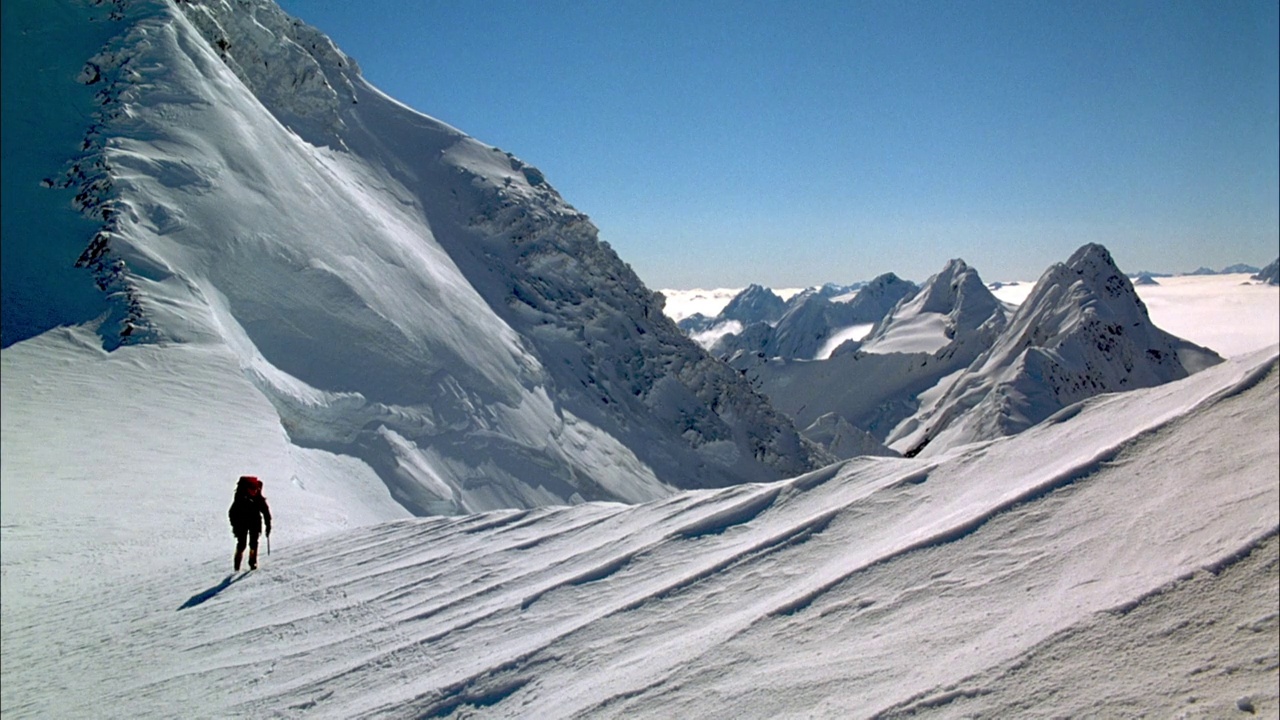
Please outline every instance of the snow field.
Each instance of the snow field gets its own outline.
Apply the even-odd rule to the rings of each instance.
[[[102,582],[155,567],[206,559],[216,551],[230,557],[231,536],[225,515],[238,475],[255,473],[266,480],[265,494],[277,506],[276,545],[344,528],[409,516],[379,480],[358,462],[290,445],[274,409],[247,379],[232,354],[218,346],[124,347],[110,354],[101,351],[96,334],[86,329],[59,329],[3,351],[3,450],[0,454],[6,610],[31,594],[58,593],[63,578],[96,577]]]
[[[1152,389],[1098,397],[1018,436],[963,449],[929,461],[864,457],[787,481],[692,492],[637,506],[600,504],[392,522],[280,545],[261,570],[239,579],[226,576],[230,541],[215,558],[126,577],[105,587],[81,577],[49,578],[61,600],[50,605],[6,602],[4,711],[7,716],[144,715],[345,717],[463,716],[475,709],[488,717],[662,717],[891,716],[912,708],[942,715],[980,706],[998,714],[1054,715],[1060,692],[1086,710],[1225,708],[1246,694],[1263,712],[1276,708],[1276,665],[1263,640],[1275,625],[1276,588],[1265,582],[1280,520],[1275,349]],[[1238,622],[1220,627],[1196,666],[1168,684],[1175,694],[1154,698],[1143,680],[1091,684],[1089,692],[1068,689],[1092,662],[1143,661],[1153,676],[1166,671],[1140,646],[1084,643],[1105,629],[1143,638],[1216,607],[1221,581],[1250,588],[1229,610]],[[1171,606],[1169,598],[1189,583],[1205,589]],[[1063,657],[1064,643],[1083,654]]]

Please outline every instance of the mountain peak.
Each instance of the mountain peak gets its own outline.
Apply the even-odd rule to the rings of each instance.
[[[980,355],[950,387],[940,402],[923,412],[905,436],[894,437],[890,445],[914,455],[927,447],[932,452],[963,443],[1019,432],[1068,405],[1100,393],[1152,386],[1180,378],[1222,360],[1213,352],[1168,334],[1151,323],[1145,305],[1104,246],[1090,243],[1076,250],[1066,263],[1055,264],[1046,271],[990,349]]]
[[[756,284],[751,284],[732,299],[721,312],[720,320],[735,320],[746,325],[757,322],[775,323],[780,319],[786,307],[786,302],[769,288]]]
[[[170,346],[194,343],[224,348],[276,411],[292,445],[322,450],[372,470],[413,514],[442,514],[598,500],[635,502],[662,497],[680,488],[768,480],[802,472],[825,458],[738,373],[700,350],[661,312],[661,302],[604,241],[588,218],[565,202],[536,167],[397,102],[371,86],[328,38],[264,0],[124,4],[119,32],[96,57],[82,82],[106,83],[87,149],[104,177],[81,179],[82,208],[103,223],[89,250],[100,283],[120,278],[134,323]],[[35,231],[4,243],[41,243]]]
[[[990,291],[975,270],[959,259],[952,259],[945,264],[942,270],[926,280],[914,294],[905,296],[869,331],[862,348],[868,352],[935,352],[957,340],[981,331],[989,341],[1004,324],[1006,313],[1004,306]]]
[[[288,15],[273,2],[265,0],[241,0],[236,4],[195,0],[177,3],[185,17],[216,51],[219,59],[283,124],[314,145],[341,147],[342,109],[358,102],[355,83],[361,76],[358,64],[345,54],[322,32]]]
[[[1103,245],[1096,243],[1086,243],[1072,253],[1066,263],[1068,267],[1079,270],[1091,265],[1099,265],[1114,268],[1116,265],[1108,249]]]

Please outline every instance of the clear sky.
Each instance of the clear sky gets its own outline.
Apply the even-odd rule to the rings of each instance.
[[[754,282],[781,287],[864,280],[887,270],[920,281],[954,257],[964,258],[988,280],[1032,279],[1086,241],[1107,244],[1123,269],[1181,272],[1242,262],[1261,266],[1280,255],[1280,28],[1275,0],[1009,2],[610,0],[567,2],[348,0],[283,0],[285,10],[322,30],[360,64],[367,79],[393,97],[539,167],[568,201],[592,217],[602,235],[652,288],[735,287]]]

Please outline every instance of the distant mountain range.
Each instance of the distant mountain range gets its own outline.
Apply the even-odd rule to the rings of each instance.
[[[1239,274],[1254,274],[1259,272],[1260,268],[1249,264],[1237,263],[1218,270],[1203,266],[1189,272],[1180,274],[1193,276],[1202,275]],[[1129,277],[1134,278],[1145,276],[1153,278],[1170,277],[1178,276],[1178,273],[1158,272],[1144,270],[1133,273],[1129,273]]]
[[[1074,402],[1094,394],[1167,382],[1221,361],[1214,352],[1171,336],[1155,327],[1129,281],[1102,246],[1085,245],[1066,262],[1049,268],[1023,303],[1016,307],[999,301],[973,268],[957,258],[919,287],[885,274],[841,302],[832,302],[814,292],[802,293],[785,302],[760,285],[747,288],[716,318],[696,320],[711,350],[753,378],[776,406],[792,417],[807,437],[838,456],[886,452],[889,448],[912,455],[1021,431]],[[860,320],[874,323],[863,338],[846,340],[821,362],[812,362],[817,346]],[[1157,282],[1144,274],[1139,283]],[[731,329],[718,337],[716,327]]]

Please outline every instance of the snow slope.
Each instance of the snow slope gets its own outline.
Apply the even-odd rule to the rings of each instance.
[[[63,328],[12,346],[0,354],[3,420],[0,442],[0,505],[5,615],[25,601],[57,599],[67,577],[92,577],[107,585],[119,575],[153,570],[158,563],[201,561],[230,538],[225,512],[236,476],[255,473],[266,479],[266,493],[275,506],[277,542],[289,543],[331,531],[410,517],[375,473],[359,461],[291,444],[272,405],[245,376],[234,353],[218,345],[126,346],[109,353],[100,348],[100,338],[87,328]]]
[[[722,321],[737,321],[745,325],[760,322],[771,324],[776,323],[782,316],[788,304],[785,300],[770,290],[759,285],[753,284],[734,296],[717,317]]]
[[[766,349],[766,356],[793,359],[818,359],[833,337],[849,334],[849,329],[868,323],[877,323],[902,299],[917,291],[915,284],[900,279],[892,273],[885,273],[869,282],[847,299],[828,299],[826,293],[816,292],[807,297],[798,296],[789,301],[789,307],[774,329],[773,341]]]
[[[780,297],[755,284],[738,294],[715,319],[697,315],[681,321],[680,325],[699,343],[722,358],[744,354],[768,358],[801,359],[824,359],[832,353],[835,339],[861,334],[857,328],[877,322],[900,300],[917,290],[915,285],[887,272],[855,290],[831,284],[805,290],[791,297],[783,305]]]
[[[935,459],[861,458],[789,480],[684,493],[643,505],[600,504],[403,520],[280,544],[258,572],[229,576],[230,538],[211,544],[206,560],[168,558],[166,533],[156,533],[156,556],[140,563],[128,546],[95,544],[96,524],[68,530],[6,494],[2,706],[5,717],[466,717],[667,717],[1134,716],[1226,717],[1278,713],[1277,534],[1280,530],[1280,366],[1275,348],[1158,387],[1092,398],[1029,431]],[[71,571],[36,585],[23,576],[26,560],[56,535],[95,554],[104,574]],[[87,516],[123,510],[129,496],[68,496],[63,500]],[[5,450],[5,492],[42,492],[39,481]],[[58,425],[55,406],[36,402],[31,416]],[[162,512],[154,528],[165,531],[180,520]],[[126,445],[100,457],[108,465],[129,453]],[[137,488],[125,473],[115,487]]]
[[[117,7],[113,38],[85,64],[77,79],[95,91],[99,109],[65,178],[83,213],[100,224],[80,259],[110,296],[115,314],[98,326],[107,345],[223,346],[275,410],[291,444],[363,464],[389,487],[395,499],[417,515],[593,500],[641,501],[665,496],[676,489],[780,478],[815,466],[814,450],[737,374],[706,355],[661,314],[661,302],[603,242],[587,217],[564,202],[536,168],[387,98],[363,80],[356,66],[323,35],[262,0],[231,3],[136,0]],[[5,238],[5,247],[42,242],[35,228]],[[47,5],[49,13],[90,9],[68,0]],[[61,49],[36,43],[29,51],[53,55]],[[61,284],[43,290],[60,297]]]
[[[792,359],[825,359],[837,345],[848,339],[859,339],[903,297],[915,291],[917,286],[886,272],[871,281],[845,285],[827,283],[819,287],[775,291],[756,284],[741,290],[663,290],[665,311],[696,343],[722,357],[745,353]]]

